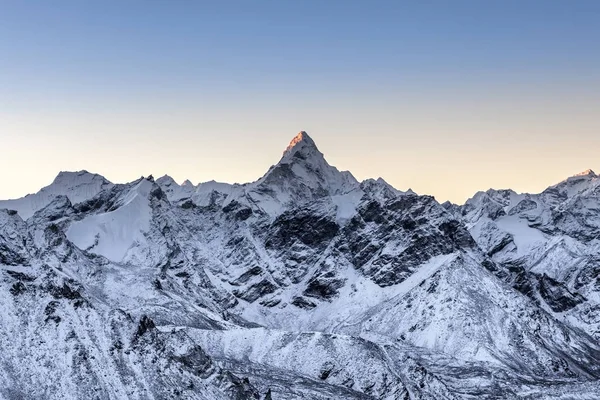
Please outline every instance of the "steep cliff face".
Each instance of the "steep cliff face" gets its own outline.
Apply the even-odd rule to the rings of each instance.
[[[53,184],[34,195],[0,204],[17,211],[0,210],[0,343],[0,398],[74,398],[127,399],[166,398],[211,399],[327,399],[559,398],[565,392],[588,398],[597,392],[600,365],[597,248],[597,179],[592,172],[572,178],[538,195],[520,195],[508,190],[481,192],[463,206],[438,203],[434,198],[397,190],[381,179],[361,182],[329,165],[307,132],[298,133],[279,161],[258,181],[238,186],[214,182],[178,184],[168,176],[115,185],[92,173],[61,173]]]
[[[0,209],[0,264],[9,265],[28,265],[30,261],[30,256],[27,248],[26,237],[26,226],[24,222],[18,215],[16,211],[12,210]]]

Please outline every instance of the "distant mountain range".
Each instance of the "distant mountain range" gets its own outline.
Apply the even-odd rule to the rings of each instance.
[[[592,170],[576,175],[537,194],[518,194],[511,190],[480,191],[463,205],[439,204],[433,197],[397,190],[381,179],[358,182],[352,174],[329,165],[309,135],[301,131],[285,150],[280,161],[255,182],[243,184],[175,182],[170,176],[142,178],[128,184],[113,184],[102,176],[85,171],[60,173],[51,185],[21,199],[0,201],[0,399],[536,399],[599,399],[600,391],[600,179]]]

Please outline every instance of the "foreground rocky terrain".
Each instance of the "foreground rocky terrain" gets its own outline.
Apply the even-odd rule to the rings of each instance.
[[[178,185],[171,177],[144,177],[127,184],[115,184],[89,172],[61,172],[51,185],[21,199],[0,202],[0,399],[516,399],[598,399],[600,384],[600,179],[591,171],[569,178],[539,194],[518,194],[509,190],[482,191],[460,206],[395,189],[381,179],[359,182],[350,174],[329,165],[311,138],[303,131],[293,139],[280,161],[256,182],[242,185],[212,182]]]

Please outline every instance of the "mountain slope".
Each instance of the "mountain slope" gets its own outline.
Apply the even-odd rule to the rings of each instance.
[[[441,205],[432,197],[397,190],[381,179],[361,181],[329,165],[309,135],[301,131],[290,143],[279,162],[257,181],[245,184],[203,183],[178,185],[171,177],[141,178],[131,183],[114,185],[94,174],[62,172],[51,186],[15,202],[18,212],[0,209],[0,299],[5,306],[0,314],[0,398],[77,398],[144,399],[148,398],[233,399],[381,399],[559,398],[569,391],[592,399],[598,387],[600,356],[595,308],[597,304],[596,177],[592,172],[570,179],[538,195],[521,195],[509,190],[481,192],[463,206]]]

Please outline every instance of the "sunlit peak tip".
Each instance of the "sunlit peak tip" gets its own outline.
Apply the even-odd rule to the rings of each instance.
[[[301,143],[310,145],[315,146],[314,142],[313,141],[307,133],[306,131],[300,131],[291,141],[288,146],[284,152],[284,154],[288,153],[289,152],[295,147]]]
[[[593,170],[592,169],[588,169],[584,171],[575,175],[576,176],[588,176],[595,177],[597,176]]]

